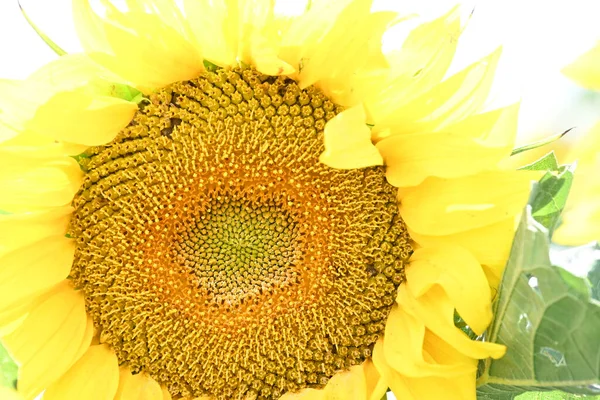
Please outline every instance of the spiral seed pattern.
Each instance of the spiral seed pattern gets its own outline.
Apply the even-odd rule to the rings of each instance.
[[[386,182],[383,167],[338,171],[319,163],[325,123],[342,110],[314,87],[301,90],[291,78],[265,76],[250,68],[208,70],[195,80],[175,83],[150,96],[150,103],[142,105],[130,124],[108,145],[90,148],[80,162],[87,174],[76,198],[69,233],[78,243],[70,276],[76,288],[81,289],[102,342],[110,344],[121,363],[135,372],[146,372],[168,388],[173,396],[211,395],[219,399],[272,399],[307,387],[322,388],[335,373],[370,358],[373,344],[382,333],[399,284],[404,280],[404,264],[412,251],[405,225],[399,217],[396,190]]]

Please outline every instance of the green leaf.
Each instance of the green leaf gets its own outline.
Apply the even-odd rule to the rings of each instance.
[[[563,392],[557,391],[551,392],[528,392],[523,394],[516,397],[516,400],[584,400],[594,400],[592,399],[600,400],[600,396],[587,396],[568,394]]]
[[[591,291],[591,298],[600,302],[600,245],[596,242],[582,246],[574,247],[561,246],[553,243],[550,252],[550,257],[553,265],[559,265],[574,275],[581,278],[585,278],[585,285],[589,287]]]
[[[18,368],[16,364],[12,359],[0,341],[0,386],[9,387],[16,389],[17,377],[18,372]]]
[[[548,229],[550,236],[560,220],[560,216],[565,206],[572,183],[573,179],[574,166],[562,166],[556,172],[550,171],[544,175],[537,186],[537,193],[533,194],[534,198],[531,203],[532,209],[532,215],[534,219]]]
[[[559,168],[558,162],[555,155],[554,151],[552,151],[547,154],[538,160],[534,162],[518,169],[523,170],[557,171]]]
[[[564,136],[570,131],[575,128],[571,128],[559,134],[553,135],[549,137],[536,142],[513,149],[511,156],[546,145],[558,140]]]
[[[18,1],[18,5],[20,9],[22,14],[27,22],[30,26],[38,35],[58,56],[62,56],[67,54],[66,52],[38,28],[28,16],[22,6],[20,1]]]
[[[535,187],[518,229],[495,303],[495,318],[486,335],[486,340],[507,345],[507,354],[499,360],[486,360],[482,373],[478,380],[478,395],[479,399],[510,400],[520,393],[538,390],[561,390],[576,394],[600,394],[600,303],[592,298],[591,288],[585,279],[563,268],[552,265],[550,258],[550,235],[548,227],[554,226],[566,199],[565,185],[566,176],[573,172],[564,167],[559,173],[544,177]]]

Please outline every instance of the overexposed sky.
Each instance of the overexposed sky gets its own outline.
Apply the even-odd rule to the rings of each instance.
[[[525,141],[562,131],[573,126],[582,131],[600,116],[600,98],[576,86],[561,75],[560,69],[600,39],[600,0],[469,0],[461,2],[464,16],[473,13],[459,42],[459,49],[452,70],[456,71],[490,52],[499,45],[503,45],[503,53],[490,101],[495,105],[504,105],[521,98],[520,140]],[[21,15],[16,0],[0,0],[0,78],[23,78],[40,66],[56,57],[31,29]],[[71,19],[70,0],[21,0],[31,18],[62,47],[70,52],[76,52],[79,48]],[[434,18],[450,9],[457,2],[452,0],[375,0],[377,7],[399,10],[404,13],[417,13],[424,19]]]

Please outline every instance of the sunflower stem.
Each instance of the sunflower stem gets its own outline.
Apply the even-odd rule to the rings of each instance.
[[[68,53],[59,46],[38,28],[28,16],[21,4],[21,0],[17,0],[20,10],[25,19],[33,30],[37,33],[40,38],[54,51],[57,55],[62,56]]]

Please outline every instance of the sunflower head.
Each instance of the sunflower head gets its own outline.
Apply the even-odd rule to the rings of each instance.
[[[113,346],[118,358],[135,373],[145,371],[161,379],[174,395],[218,394],[224,399],[250,395],[272,398],[307,387],[323,387],[337,371],[363,363],[383,330],[411,250],[410,238],[398,213],[397,190],[386,182],[383,167],[343,170],[334,169],[319,162],[325,124],[342,110],[314,87],[301,90],[295,81],[284,77],[270,77],[248,67],[203,72],[197,79],[175,83],[156,92],[109,145],[88,148],[80,162],[87,174],[74,200],[69,233],[78,243],[70,276],[75,288],[81,290],[95,325],[101,327],[100,340]],[[181,358],[202,361],[203,366],[182,362]]]

